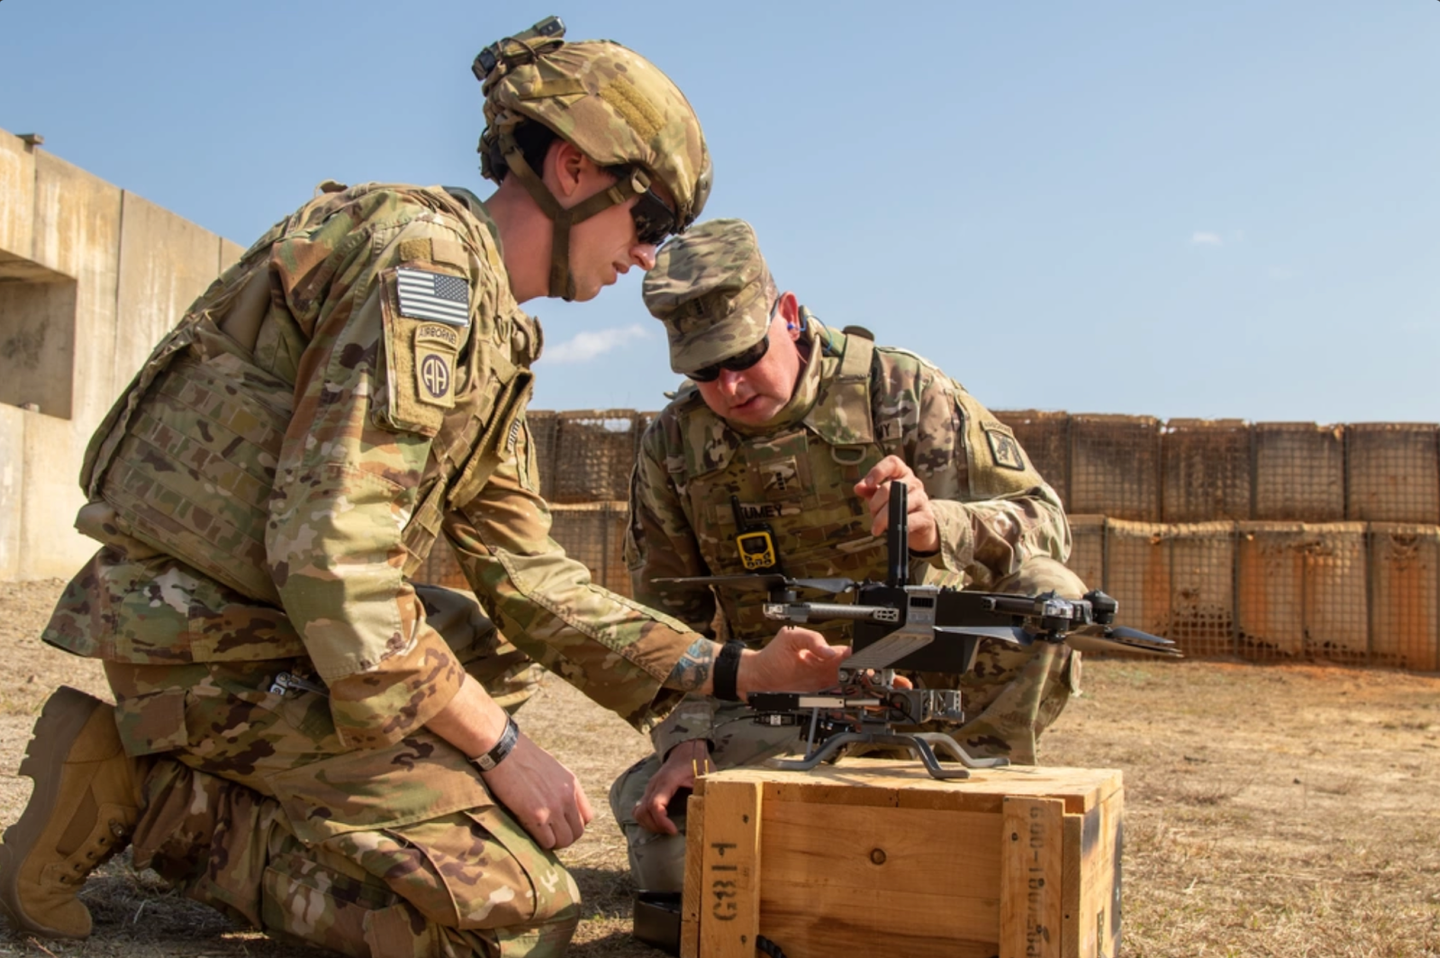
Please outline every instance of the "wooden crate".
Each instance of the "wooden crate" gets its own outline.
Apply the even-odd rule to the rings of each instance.
[[[774,941],[789,958],[825,958],[854,954],[886,958],[999,958],[1115,956],[1119,950],[1122,777],[1118,770],[1019,767],[976,771],[965,781],[937,781],[913,762],[849,760],[809,772],[785,772],[767,768],[735,769],[701,777],[690,800],[681,942],[682,958],[754,958],[757,934]]]

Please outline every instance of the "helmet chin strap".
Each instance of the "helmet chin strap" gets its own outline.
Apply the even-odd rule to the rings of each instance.
[[[634,168],[630,177],[616,183],[570,208],[563,207],[527,162],[509,131],[501,134],[500,142],[509,172],[517,177],[540,209],[552,222],[552,249],[549,273],[549,296],[572,301],[577,294],[574,278],[569,266],[570,234],[572,226],[646,191],[650,185],[649,177],[639,168]]]

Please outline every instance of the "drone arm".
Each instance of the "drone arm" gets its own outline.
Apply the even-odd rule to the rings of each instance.
[[[768,603],[763,607],[766,618],[799,623],[831,620],[896,622],[896,610],[890,607],[817,602],[813,603]]]

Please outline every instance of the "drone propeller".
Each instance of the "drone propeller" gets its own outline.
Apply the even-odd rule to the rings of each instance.
[[[777,588],[800,589],[835,594],[843,594],[854,590],[857,586],[856,581],[846,578],[813,578],[791,579],[782,575],[773,574],[744,574],[658,578],[651,581],[657,585],[714,585],[731,588],[741,591],[771,591]]]
[[[1179,658],[1183,655],[1172,640],[1122,626],[1106,626],[1092,625],[1070,633],[1065,640],[1075,649],[1088,652],[1129,652]]]

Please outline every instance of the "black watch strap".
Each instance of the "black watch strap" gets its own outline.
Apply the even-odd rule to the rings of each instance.
[[[507,721],[506,726],[498,742],[487,752],[469,760],[483,772],[491,771],[508,756],[518,742],[519,730],[514,718],[507,715]]]
[[[713,675],[713,693],[716,698],[726,701],[740,701],[737,686],[738,673],[742,653],[747,647],[745,642],[737,639],[728,641],[722,648],[716,659]]]

